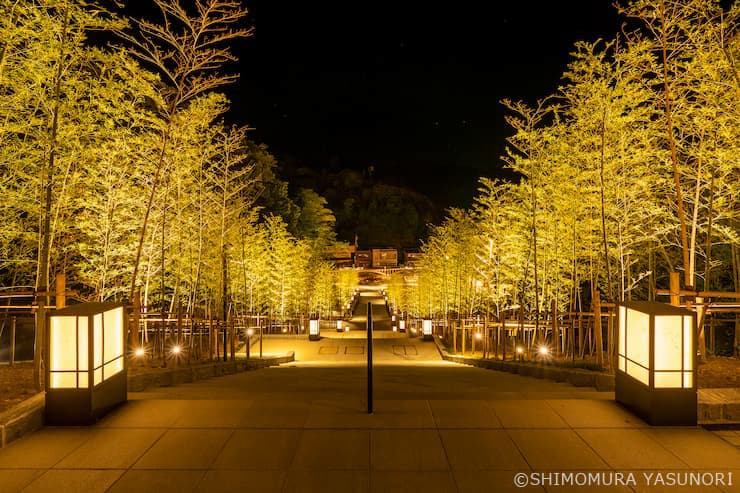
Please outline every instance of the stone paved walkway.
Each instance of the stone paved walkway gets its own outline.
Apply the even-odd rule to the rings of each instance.
[[[730,443],[735,432],[725,430],[724,437],[697,427],[651,428],[613,402],[613,394],[433,360],[402,359],[397,364],[390,358],[375,369],[375,414],[366,415],[364,367],[357,361],[298,363],[131,395],[129,402],[90,428],[45,428],[0,450],[0,492],[150,492],[227,491],[260,492],[372,492],[613,491],[740,491],[740,451]],[[665,478],[686,473],[712,473],[712,485],[704,487],[649,487],[645,474]],[[553,486],[556,473],[590,473],[601,481],[635,478],[636,484],[604,486]],[[529,481],[548,480],[551,485],[516,488],[515,474],[524,473]],[[426,344],[413,339],[419,354],[428,354]],[[733,485],[716,484],[719,473],[727,484],[731,472]]]

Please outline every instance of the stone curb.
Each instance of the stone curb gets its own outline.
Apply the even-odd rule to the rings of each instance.
[[[203,379],[273,366],[294,361],[294,352],[283,356],[259,359],[241,360],[225,362],[215,362],[194,366],[147,372],[128,376],[128,391],[133,392],[141,391],[155,387],[171,386],[183,383],[187,383]],[[45,398],[45,393],[41,392],[0,414],[0,450],[13,441],[44,426]]]
[[[435,343],[442,358],[448,361],[482,368],[507,372],[536,378],[552,380],[558,382],[565,382],[577,387],[593,387],[598,391],[614,391],[615,384],[614,376],[609,374],[547,365],[542,365],[520,362],[483,359],[449,354],[436,337]]]
[[[698,404],[698,421],[700,424],[721,425],[736,425],[740,424],[740,402],[718,403],[709,403],[700,401]]]
[[[0,449],[5,447],[11,442],[30,432],[40,429],[44,424],[45,396],[45,392],[40,392],[0,414]]]
[[[213,362],[195,366],[149,371],[133,375],[128,375],[128,392],[139,392],[150,388],[171,386],[183,383],[189,383],[200,380],[278,365],[294,361],[294,353],[291,352],[284,356],[258,359],[242,360],[223,362]]]

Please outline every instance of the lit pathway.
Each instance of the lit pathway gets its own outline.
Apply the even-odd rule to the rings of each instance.
[[[515,488],[514,474],[536,471],[593,473],[606,482],[613,472],[633,473],[637,487],[598,487],[546,488],[550,491],[645,491],[644,473],[694,471],[733,474],[734,487],[655,489],[659,491],[740,491],[740,451],[715,435],[700,428],[650,428],[612,402],[614,394],[442,362],[431,344],[392,333],[374,343],[379,366],[375,369],[375,415],[366,415],[364,341],[353,334],[311,343],[283,338],[266,341],[265,348],[274,351],[293,344],[301,361],[288,365],[130,395],[131,401],[92,428],[46,428],[0,450],[0,492],[27,491],[67,491],[166,492],[209,491],[259,492],[298,491],[334,492],[543,491],[540,487]]]

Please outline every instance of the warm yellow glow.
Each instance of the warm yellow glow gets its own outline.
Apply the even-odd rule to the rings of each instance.
[[[392,327],[392,331],[395,332],[397,331],[397,329],[395,325]]]
[[[476,285],[479,289],[483,284],[481,280],[476,280]]]
[[[404,320],[400,320],[399,322],[399,326],[400,330],[405,330],[405,322]]]
[[[344,330],[345,332],[349,332],[350,331],[350,327],[349,326],[345,326]]]
[[[432,320],[430,319],[425,319],[423,320],[422,329],[423,335],[431,335],[432,333]]]
[[[87,321],[86,317],[78,320],[75,316],[60,316],[50,318],[50,388],[84,388],[88,387],[87,371],[88,367],[88,342]]]
[[[548,354],[549,353],[549,349],[545,346],[540,346],[538,350],[540,354],[544,356]]]
[[[482,334],[479,332],[475,334],[475,336],[477,340],[481,340],[482,338]]]
[[[683,365],[683,369],[687,371],[694,371],[694,355],[695,351],[694,347],[693,330],[693,318],[690,316],[684,316],[683,331],[684,350],[683,357],[684,358]],[[684,382],[684,386],[692,387],[692,384],[686,385]]]
[[[104,340],[103,345],[104,350],[103,355],[106,362],[110,361],[123,355],[124,351],[123,343],[124,337],[124,323],[123,308],[119,307],[112,310],[107,311],[103,313]],[[106,373],[105,378],[112,376]]]
[[[317,319],[311,319],[309,322],[309,335],[318,335],[319,333],[319,320]]]
[[[681,352],[683,331],[682,328],[682,316],[660,316],[655,318],[654,339],[655,346],[654,353],[654,370],[658,371],[665,370],[681,370],[683,356]],[[676,375],[678,382],[680,387],[680,375]]]
[[[337,330],[341,330],[343,325],[342,320],[337,320],[336,323]]]
[[[176,355],[180,353],[181,351],[181,347],[178,345],[174,345],[172,349],[172,353]]]
[[[690,388],[693,384],[693,357],[692,316],[661,316],[655,318],[655,354],[654,359],[655,363],[654,388]]]
[[[136,348],[135,352],[135,356],[139,357],[143,357],[145,355],[145,351],[143,348],[139,347],[140,348]]]
[[[524,350],[523,349],[521,346],[517,346],[516,348],[516,352],[519,354],[522,354]]]
[[[625,326],[626,364],[625,369],[626,373],[646,385],[649,385],[649,372],[650,322],[650,315],[631,309],[627,309]]]
[[[251,337],[252,336],[254,335],[254,329],[250,328],[248,329],[247,330],[247,336]]]

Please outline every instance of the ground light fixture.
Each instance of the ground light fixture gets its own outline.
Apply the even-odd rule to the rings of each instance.
[[[309,340],[313,341],[320,340],[320,327],[318,318],[311,318],[309,321]]]
[[[343,323],[341,319],[336,321],[336,328],[337,332],[342,332],[343,330]]]
[[[516,346],[516,349],[515,349],[517,357],[520,361],[523,359],[524,348],[521,346]]]
[[[92,424],[109,410],[127,400],[127,379],[125,349],[126,316],[123,305],[115,303],[83,303],[65,308],[48,315],[48,330],[46,335],[45,404],[46,425],[83,425]]]
[[[625,302],[619,304],[617,317],[618,331],[618,363],[615,376],[615,399],[652,425],[697,425],[696,358],[696,316],[692,311],[656,302]]]
[[[399,331],[401,332],[405,332],[406,328],[406,324],[405,320],[399,320]]]
[[[254,333],[254,329],[249,327],[246,331],[247,338],[246,339],[246,359],[249,360],[251,356],[250,354],[251,350],[251,337],[252,337]]]

